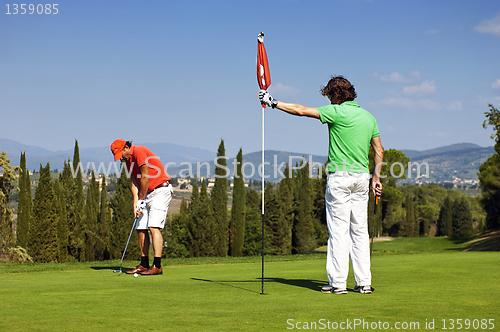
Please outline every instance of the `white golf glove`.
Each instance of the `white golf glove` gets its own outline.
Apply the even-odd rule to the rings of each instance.
[[[259,99],[261,103],[271,107],[274,108],[277,106],[278,102],[278,101],[271,96],[267,91],[268,90],[260,90],[259,93]]]
[[[146,205],[145,200],[141,199],[140,198],[137,202],[136,209],[136,211],[140,211],[142,212],[146,209]]]

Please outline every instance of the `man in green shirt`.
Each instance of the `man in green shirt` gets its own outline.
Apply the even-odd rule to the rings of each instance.
[[[356,283],[354,290],[361,293],[372,293],[371,280],[369,238],[368,232],[367,211],[370,174],[368,156],[370,144],[374,147],[375,155],[374,160],[376,165],[372,179],[372,190],[374,195],[380,196],[382,189],[380,174],[383,158],[383,150],[377,125],[375,118],[355,102],[356,92],[350,82],[341,76],[331,78],[327,85],[321,89],[321,94],[329,98],[331,105],[315,108],[275,100],[266,90],[260,90],[259,97],[261,102],[273,108],[277,108],[292,115],[309,117],[318,119],[324,124],[328,124],[329,134],[328,170],[327,186],[325,195],[327,222],[329,233],[326,269],[329,284],[322,288],[322,293],[347,294],[346,284],[349,267],[349,256],[351,257]]]

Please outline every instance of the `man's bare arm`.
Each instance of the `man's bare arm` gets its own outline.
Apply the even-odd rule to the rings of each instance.
[[[276,108],[277,108],[283,111],[292,115],[299,116],[304,116],[313,118],[320,119],[320,117],[319,113],[316,108],[312,108],[304,106],[299,104],[289,103],[281,102],[283,101],[278,101]]]
[[[139,184],[138,184],[137,180],[133,177],[131,177],[131,183],[132,181],[131,188],[132,193],[133,197],[133,200],[134,216],[138,217],[139,216],[140,216],[140,212],[138,215],[138,211],[136,210],[138,199]]]
[[[140,166],[139,169],[141,173],[140,185],[139,187],[138,198],[141,199],[145,199],[148,190],[149,184],[149,169],[146,163],[145,165]]]
[[[371,144],[374,150],[374,162],[375,164],[374,173],[372,177],[372,190],[375,196],[380,196],[382,189],[382,185],[380,181],[380,174],[382,166],[383,158],[384,151],[381,143],[380,136],[378,136],[371,139]]]
[[[146,164],[138,168],[141,170],[141,177],[139,181],[135,177],[131,177],[132,183],[131,189],[133,196],[134,216],[135,215],[137,219],[143,212],[136,210],[137,204],[139,199],[145,199],[147,192],[149,184],[149,170]]]

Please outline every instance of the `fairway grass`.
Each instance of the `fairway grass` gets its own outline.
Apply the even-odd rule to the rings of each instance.
[[[367,329],[383,331],[383,324],[393,330],[426,330],[426,325],[434,321],[434,329],[450,328],[450,318],[457,328],[457,319],[470,320],[470,331],[474,320],[493,319],[494,330],[500,330],[500,252],[462,252],[452,248],[461,245],[453,243],[438,250],[435,243],[430,245],[431,253],[382,254],[384,249],[389,253],[388,242],[374,244],[379,253],[372,258],[373,294],[359,294],[351,291],[346,295],[322,294],[319,289],[326,283],[324,254],[303,255],[297,258],[277,257],[266,257],[264,290],[267,295],[261,295],[261,265],[258,257],[235,260],[216,259],[211,263],[200,260],[191,265],[165,265],[163,276],[133,276],[111,272],[117,265],[102,263],[69,264],[60,270],[45,269],[35,272],[26,268],[25,272],[7,272],[0,265],[0,331],[109,331],[113,330],[136,331],[276,331],[301,328],[332,329],[337,323],[337,330],[346,329],[363,330],[362,326],[353,326],[355,322],[365,322]],[[415,244],[407,243],[399,246],[403,251],[412,250]],[[347,288],[352,289],[355,283],[351,272]],[[132,267],[136,262],[125,262],[124,266]]]

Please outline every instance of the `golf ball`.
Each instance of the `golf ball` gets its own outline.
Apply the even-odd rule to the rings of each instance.
[[[138,277],[138,273],[134,273],[134,277]]]

